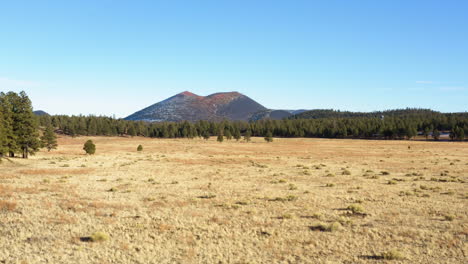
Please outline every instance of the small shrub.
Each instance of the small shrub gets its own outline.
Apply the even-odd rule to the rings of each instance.
[[[109,240],[109,235],[103,232],[96,232],[90,236],[90,240],[93,242],[101,242]]]
[[[404,259],[404,255],[399,251],[395,249],[389,251],[381,253],[381,257],[386,260],[400,260]]]
[[[360,207],[362,206],[355,204],[351,204],[353,205],[349,205],[346,209],[351,211],[354,214],[364,214],[365,212],[363,208],[364,207]]]
[[[387,183],[387,184],[392,185],[398,184],[397,183],[397,181],[393,180],[389,180]]]
[[[391,174],[387,171],[381,171],[381,174],[384,175],[389,175]]]
[[[273,199],[270,199],[270,201],[279,201],[283,202],[288,201],[293,201],[297,200],[297,196],[291,195],[289,195],[285,197],[277,197]]]
[[[203,199],[211,199],[216,197],[216,195],[212,194],[206,194],[208,195],[204,195],[198,196],[198,198]]]
[[[456,217],[453,215],[444,215],[444,219],[447,221],[451,221],[455,220]]]
[[[324,186],[327,187],[333,187],[336,185],[332,183],[328,183]]]
[[[345,169],[344,171],[343,169],[342,175],[351,175],[351,172],[350,171]]]
[[[86,154],[91,154],[89,155],[95,154],[96,148],[96,147],[92,140],[88,140],[84,145],[83,150],[85,150]]]
[[[137,150],[139,152],[143,151],[143,146],[142,145],[138,145]]]
[[[292,219],[293,217],[293,215],[289,214],[284,214],[279,218],[284,219]]]
[[[289,190],[296,190],[299,188],[297,186],[293,184],[289,184]]]
[[[313,224],[313,225],[309,227],[312,231],[331,232],[333,232],[338,230],[341,228],[341,224],[339,222],[335,222],[330,224],[320,223]]]

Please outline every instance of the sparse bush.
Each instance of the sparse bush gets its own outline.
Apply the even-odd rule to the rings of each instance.
[[[331,232],[333,232],[338,230],[341,228],[341,224],[339,222],[335,222],[330,224],[320,223],[313,224],[313,225],[309,227],[312,231]]]
[[[206,194],[208,195],[204,195],[198,196],[198,198],[203,199],[211,199],[216,197],[216,195],[212,194]]]
[[[297,196],[291,195],[289,195],[285,197],[277,197],[273,199],[270,199],[270,201],[279,201],[283,202],[288,201],[293,201],[297,200]]]
[[[363,208],[364,207],[360,207],[362,206],[355,204],[351,204],[353,205],[349,205],[346,209],[350,211],[351,211],[352,214],[364,214],[365,212]]]
[[[389,175],[391,174],[387,171],[381,171],[381,174],[384,175]]]
[[[382,253],[381,256],[383,259],[388,260],[400,260],[404,259],[404,255],[399,251],[395,249],[388,251]]]
[[[89,155],[95,154],[96,148],[96,147],[92,140],[88,140],[84,145],[83,150],[85,150],[86,154],[91,154]]]
[[[140,152],[143,151],[143,146],[142,145],[138,145],[137,150],[138,151]]]
[[[343,169],[342,175],[351,175],[351,172],[350,171],[345,169],[344,171]]]
[[[333,183],[328,183],[324,186],[327,187],[333,187],[336,185]]]
[[[444,215],[444,219],[447,221],[451,221],[455,220],[456,217],[453,215],[451,215],[447,214],[449,215]]]
[[[271,132],[267,132],[266,136],[265,136],[264,140],[269,143],[272,142],[273,142],[273,136]]]
[[[96,232],[90,236],[90,240],[93,242],[101,242],[109,240],[109,235],[103,232]]]

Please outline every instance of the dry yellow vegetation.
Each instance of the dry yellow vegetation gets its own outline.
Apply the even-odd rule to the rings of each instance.
[[[84,137],[75,138],[61,137],[57,151],[41,152],[28,160],[17,159],[5,160],[0,164],[0,263],[379,263],[384,262],[407,263],[467,263],[468,143],[406,141],[379,141],[324,139],[277,139],[271,144],[258,137],[250,143],[230,141],[219,143],[213,138],[209,140]],[[97,150],[94,156],[84,155],[83,144],[89,138],[96,143]],[[136,151],[141,143],[143,151]]]

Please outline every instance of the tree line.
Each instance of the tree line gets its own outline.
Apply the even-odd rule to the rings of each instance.
[[[326,116],[314,118],[295,118],[280,120],[264,120],[248,122],[226,120],[221,122],[202,121],[192,122],[163,122],[151,123],[140,121],[131,121],[102,116],[67,116],[63,115],[38,117],[41,125],[50,123],[57,128],[57,132],[73,136],[83,135],[92,136],[98,135],[107,136],[140,136],[156,138],[187,138],[202,137],[207,139],[212,136],[223,137],[227,139],[239,139],[243,136],[265,137],[270,134],[274,137],[309,137],[332,138],[383,139],[411,139],[419,134],[438,141],[442,133],[450,133],[450,140],[464,140],[468,130],[468,114],[464,113],[458,114],[444,114],[428,110],[414,109],[404,109],[391,112],[379,112],[384,114],[349,116]]]

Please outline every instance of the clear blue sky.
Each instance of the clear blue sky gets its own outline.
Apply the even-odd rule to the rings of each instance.
[[[25,90],[33,101],[34,107],[55,114],[99,114],[123,117],[149,105],[186,90],[202,95],[225,91],[240,91],[269,108],[284,109],[305,109],[328,108],[358,111],[367,111],[409,107],[423,107],[445,112],[452,111],[468,111],[468,1],[374,1],[293,1],[218,1],[155,1],[82,0],[78,1],[2,1],[0,8],[0,91]]]

